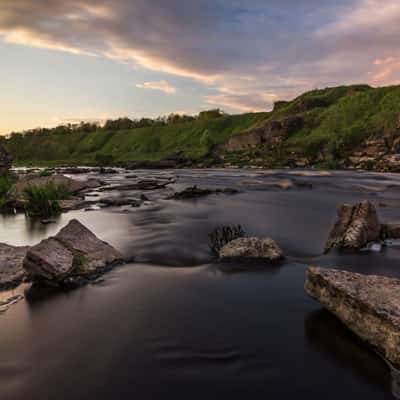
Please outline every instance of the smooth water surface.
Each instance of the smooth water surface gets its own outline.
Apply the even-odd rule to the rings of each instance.
[[[400,246],[389,247],[381,253],[365,253],[358,255],[322,255],[324,243],[335,217],[337,203],[370,198],[376,204],[382,221],[400,222],[400,180],[396,175],[344,172],[330,174],[305,171],[182,170],[178,171],[138,171],[137,176],[176,177],[176,182],[167,189],[146,193],[150,200],[140,208],[124,208],[85,212],[77,211],[62,215],[55,224],[47,225],[28,220],[22,215],[0,219],[0,241],[12,244],[33,244],[58,231],[70,218],[77,218],[136,262],[116,269],[105,275],[102,281],[74,291],[26,290],[25,299],[0,316],[0,399],[151,399],[224,398],[235,399],[352,398],[375,399],[393,398],[390,371],[385,362],[362,343],[335,318],[306,296],[303,289],[305,270],[308,263],[366,273],[400,277]],[[213,262],[208,247],[208,234],[214,227],[240,222],[249,235],[272,236],[284,250],[288,260],[282,266],[242,265],[222,266]],[[171,192],[195,184],[202,187],[236,187],[242,192],[234,196],[220,195],[185,201],[165,200]],[[103,178],[112,184],[130,182],[128,172]],[[272,185],[282,181],[291,181],[294,187],[286,191]],[[112,192],[101,195],[138,196],[140,192]]]

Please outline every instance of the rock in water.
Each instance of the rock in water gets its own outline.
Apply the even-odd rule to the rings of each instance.
[[[223,246],[219,253],[219,257],[223,260],[238,260],[251,261],[262,260],[270,262],[275,262],[283,259],[283,252],[275,242],[270,238],[257,238],[251,237],[249,238],[245,237],[236,239]]]
[[[16,247],[1,243],[0,244],[0,289],[8,289],[17,285],[22,282],[25,277],[25,272],[23,268],[23,261],[28,250],[28,247]]]
[[[7,152],[3,146],[3,145],[0,144],[0,176],[8,173],[9,169],[11,168],[13,159],[11,155]]]
[[[323,269],[315,267],[310,267],[307,272],[305,286],[305,291],[341,320],[348,328],[369,344],[396,367],[400,368],[400,280],[379,276],[368,276],[344,271]]]
[[[109,267],[123,262],[122,255],[110,245],[100,240],[77,220],[73,220],[54,237],[46,239],[37,245],[29,249],[25,258],[23,265],[29,277],[34,281],[44,281],[61,285],[69,284],[75,280],[79,281],[97,276],[103,272]]]
[[[325,251],[327,252],[334,248],[340,249],[359,250],[364,247],[370,242],[376,241],[380,239],[381,227],[377,215],[375,207],[368,201],[363,201],[353,204],[344,204],[339,206],[337,212],[337,220],[326,244]]]

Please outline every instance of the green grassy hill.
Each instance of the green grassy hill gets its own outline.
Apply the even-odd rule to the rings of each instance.
[[[136,160],[162,160],[178,156],[200,162],[208,160],[210,164],[232,163],[242,165],[255,163],[268,166],[285,165],[292,159],[306,159],[309,164],[340,161],[347,159],[355,152],[361,153],[371,139],[380,140],[387,154],[391,153],[400,135],[400,86],[373,88],[366,85],[336,87],[308,92],[289,102],[277,102],[272,112],[226,115],[209,119],[201,119],[162,126],[156,126],[123,130],[109,130],[102,128],[90,133],[77,131],[67,134],[25,135],[15,134],[3,142],[5,146],[12,154],[17,164],[95,164],[101,162],[113,164]],[[283,125],[295,117],[301,122],[293,128],[276,132],[274,122],[278,121]],[[244,145],[230,152],[226,144],[234,135],[240,135]],[[272,130],[274,134],[281,135],[278,148],[269,146],[268,136]]]

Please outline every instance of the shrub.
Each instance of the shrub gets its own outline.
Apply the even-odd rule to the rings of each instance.
[[[53,175],[53,172],[51,170],[45,169],[43,171],[42,169],[39,173],[39,176],[43,177],[47,177]]]
[[[0,176],[0,199],[1,199],[5,198],[8,192],[13,184],[14,180],[10,175],[3,175],[5,176]]]
[[[60,214],[61,210],[59,200],[65,199],[69,197],[69,192],[67,187],[63,185],[55,185],[51,182],[43,186],[29,186],[24,189],[24,198],[26,202],[25,209],[28,215],[34,216],[49,217],[55,215]]]
[[[224,226],[220,228],[216,228],[209,234],[210,244],[210,249],[213,254],[217,255],[222,248],[224,246],[228,243],[236,239],[247,236],[241,225]]]

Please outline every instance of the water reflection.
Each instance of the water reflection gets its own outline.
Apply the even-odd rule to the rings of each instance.
[[[383,387],[390,392],[392,383],[388,371],[388,366],[385,361],[372,350],[347,328],[342,324],[340,320],[324,309],[309,313],[310,314],[306,315],[304,323],[305,329],[305,335],[309,343],[316,349],[328,357],[339,366],[349,368],[368,383],[373,384],[379,387]]]

